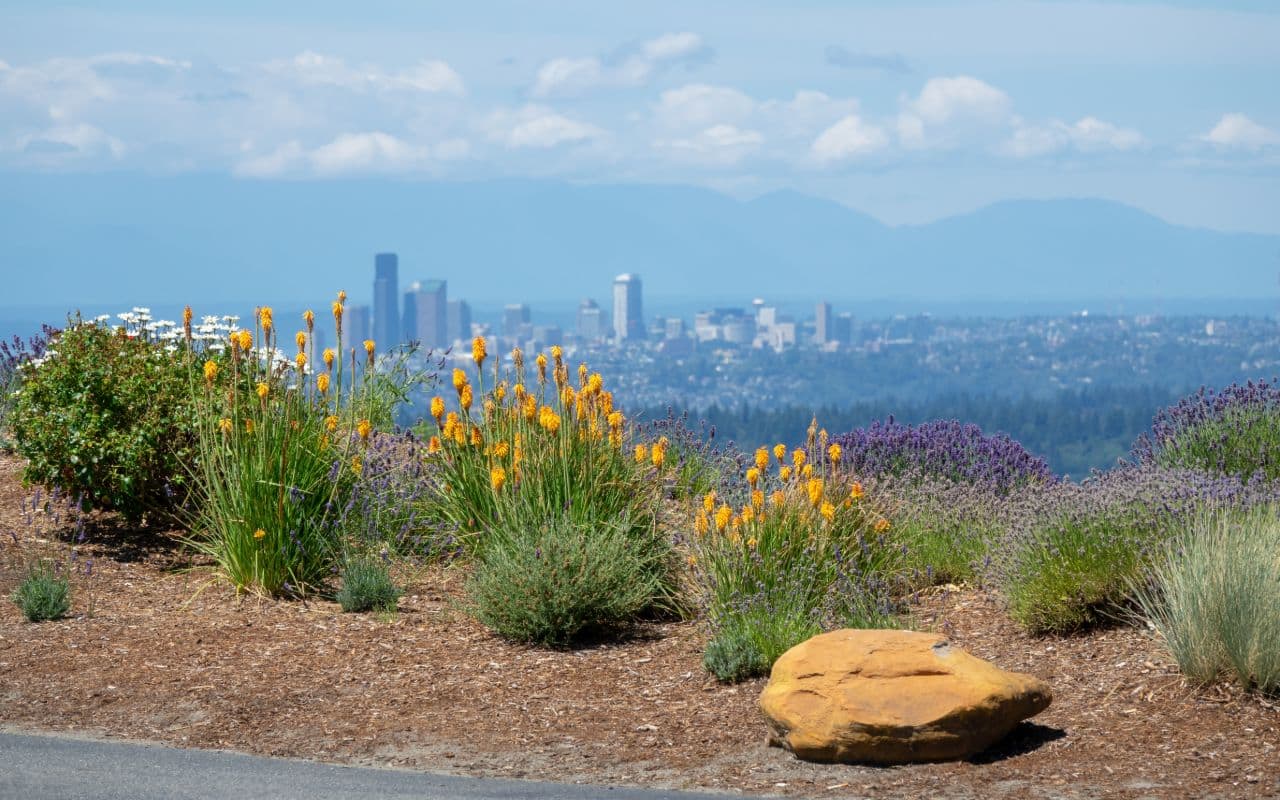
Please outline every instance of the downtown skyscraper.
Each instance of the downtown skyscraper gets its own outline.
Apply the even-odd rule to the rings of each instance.
[[[398,256],[393,253],[380,253],[375,255],[375,273],[373,299],[372,337],[380,348],[385,350],[401,343],[401,337],[399,311],[398,268]]]
[[[613,329],[615,341],[619,343],[644,340],[645,330],[643,323],[641,294],[642,288],[640,277],[632,273],[624,273],[616,277],[613,286]]]

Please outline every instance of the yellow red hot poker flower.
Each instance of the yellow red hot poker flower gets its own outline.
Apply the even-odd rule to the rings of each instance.
[[[487,352],[486,343],[483,337],[474,337],[472,344],[472,357],[477,367],[481,367],[487,356]]]
[[[204,363],[203,370],[204,378],[206,382],[211,384],[216,379],[218,372],[218,365],[214,360],[209,360]]]
[[[762,471],[767,468],[769,461],[769,454],[767,449],[761,446],[755,453],[755,465],[758,471]]]

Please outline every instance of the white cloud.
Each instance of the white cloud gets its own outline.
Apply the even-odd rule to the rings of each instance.
[[[689,65],[707,56],[710,51],[699,35],[689,32],[667,33],[642,43],[637,47],[626,48],[612,58],[590,57],[579,58],[560,57],[549,60],[539,68],[530,94],[534,97],[572,96],[600,88],[641,86],[662,71],[681,64]]]
[[[726,124],[718,124],[707,128],[690,137],[655,141],[653,146],[683,160],[725,166],[735,164],[748,155],[758,150],[765,140],[764,136],[758,131],[740,128]]]
[[[867,123],[854,113],[844,117],[821,133],[813,142],[810,148],[811,155],[821,162],[826,163],[861,157],[880,152],[888,146],[889,138],[881,128]]]
[[[546,97],[558,94],[569,94],[601,85],[604,81],[604,68],[597,58],[556,58],[546,63],[539,68],[532,92],[533,97]]]
[[[313,174],[323,176],[358,173],[416,172],[429,168],[436,163],[465,157],[470,149],[464,140],[448,140],[432,147],[422,144],[413,144],[382,131],[341,134],[324,145],[308,150],[295,140],[288,141],[269,153],[244,159],[235,168],[235,174],[252,177],[275,177],[288,174]]]
[[[1204,142],[1226,148],[1259,149],[1280,143],[1280,135],[1273,131],[1257,123],[1242,113],[1228,113],[1223,115],[1214,128],[1199,138]]]
[[[956,76],[929,79],[916,98],[905,100],[896,125],[900,142],[907,147],[953,146],[995,128],[1007,125],[1011,116],[1012,102],[1005,92],[976,78],[965,76]]]
[[[57,125],[41,131],[25,133],[17,136],[8,149],[18,152],[27,160],[46,165],[60,164],[72,159],[103,157],[119,160],[126,154],[126,147],[121,140],[90,124],[79,124]]]
[[[591,124],[574,120],[544,106],[528,105],[514,112],[503,110],[491,114],[486,124],[491,138],[513,149],[548,149],[564,144],[580,143],[603,136],[605,131]]]
[[[406,91],[460,95],[466,94],[462,77],[442,60],[425,60],[406,70],[390,73],[375,65],[349,66],[344,59],[325,55],[307,50],[290,59],[269,61],[262,66],[269,73],[307,85],[332,86],[357,92]]]
[[[1089,115],[1070,125],[1054,119],[1046,125],[1029,125],[1016,118],[1013,133],[999,148],[1004,154],[1017,158],[1028,158],[1071,150],[1086,153],[1133,150],[1144,145],[1147,141],[1137,130],[1120,127]]]
[[[382,132],[368,132],[341,135],[310,153],[310,161],[319,174],[332,174],[348,172],[380,171],[411,167],[426,160],[428,156],[427,148],[412,146],[400,139]]]
[[[662,92],[654,113],[659,124],[672,128],[703,129],[715,124],[742,122],[757,109],[757,101],[740,91],[732,88],[699,84],[692,84]]]

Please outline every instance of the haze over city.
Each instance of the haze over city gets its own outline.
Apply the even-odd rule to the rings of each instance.
[[[641,272],[653,297],[745,302],[759,294],[809,305],[822,298],[1106,302],[1274,297],[1280,264],[1280,102],[1272,88],[1280,67],[1280,17],[1269,4],[1180,2],[908,4],[646,4],[643,13],[617,13],[589,3],[441,7],[412,4],[220,4],[195,13],[141,1],[111,7],[8,3],[0,38],[0,262],[25,276],[6,287],[3,306],[184,302],[196,296],[234,303],[254,296],[322,298],[330,285],[365,286],[373,252],[396,251],[407,279],[447,278],[455,291],[495,310],[512,301],[553,302],[566,311],[625,271]]]

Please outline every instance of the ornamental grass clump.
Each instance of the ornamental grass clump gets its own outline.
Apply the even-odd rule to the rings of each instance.
[[[366,414],[380,373],[373,340],[364,342],[362,352],[351,350],[349,363],[331,349],[315,354],[313,313],[303,313],[305,328],[292,337],[297,352],[291,355],[280,344],[272,308],[257,308],[253,330],[233,330],[220,350],[192,354],[203,360],[191,391],[196,400],[199,453],[196,471],[198,510],[192,543],[215,560],[223,576],[238,589],[273,594],[301,595],[321,587],[348,546],[338,522],[362,473],[370,441],[377,433]],[[341,342],[345,295],[340,293],[332,308],[337,340]]]
[[[867,477],[895,477],[914,476],[974,485],[1003,494],[1027,485],[1040,485],[1054,482],[1054,477],[1045,460],[1030,453],[1018,442],[1005,434],[986,435],[978,426],[953,420],[938,420],[915,426],[901,425],[890,416],[886,421],[875,421],[870,426],[835,436],[831,441],[842,448],[846,466],[855,474]]]
[[[702,592],[712,633],[704,658],[704,666],[721,680],[738,680],[767,671],[784,651],[829,627],[891,627],[897,625],[890,590],[902,572],[903,552],[893,527],[857,480],[843,467],[839,445],[827,442],[811,425],[808,448],[787,452],[784,445],[757,450],[741,484],[705,494],[695,512],[689,562]],[[806,456],[817,449],[826,455],[816,465]]]
[[[1246,484],[1234,477],[1214,477],[1195,470],[1131,466],[1096,475],[1079,484],[1062,483],[1018,496],[1009,531],[993,550],[992,576],[1007,601],[1010,615],[1031,632],[1068,632],[1122,617],[1133,602],[1130,587],[1174,534],[1201,512],[1243,510],[1280,499],[1274,486],[1258,483]]]
[[[1195,469],[1216,474],[1235,476],[1245,481],[1253,479],[1272,481],[1280,478],[1280,386],[1264,381],[1250,381],[1243,385],[1233,384],[1221,390],[1201,388],[1198,392],[1159,412],[1153,421],[1151,431],[1139,437],[1132,449],[1132,456],[1138,463]]]
[[[29,622],[37,622],[60,619],[69,612],[71,604],[71,589],[68,579],[56,571],[52,565],[47,562],[41,562],[30,567],[22,581],[12,594],[12,599]]]
[[[1230,675],[1244,687],[1266,694],[1280,694],[1280,516],[1280,506],[1263,506],[1244,513],[1211,513],[1196,517],[1157,551],[1150,574],[1130,586],[1144,619],[1156,629],[1183,673],[1196,682],[1208,683]]]

